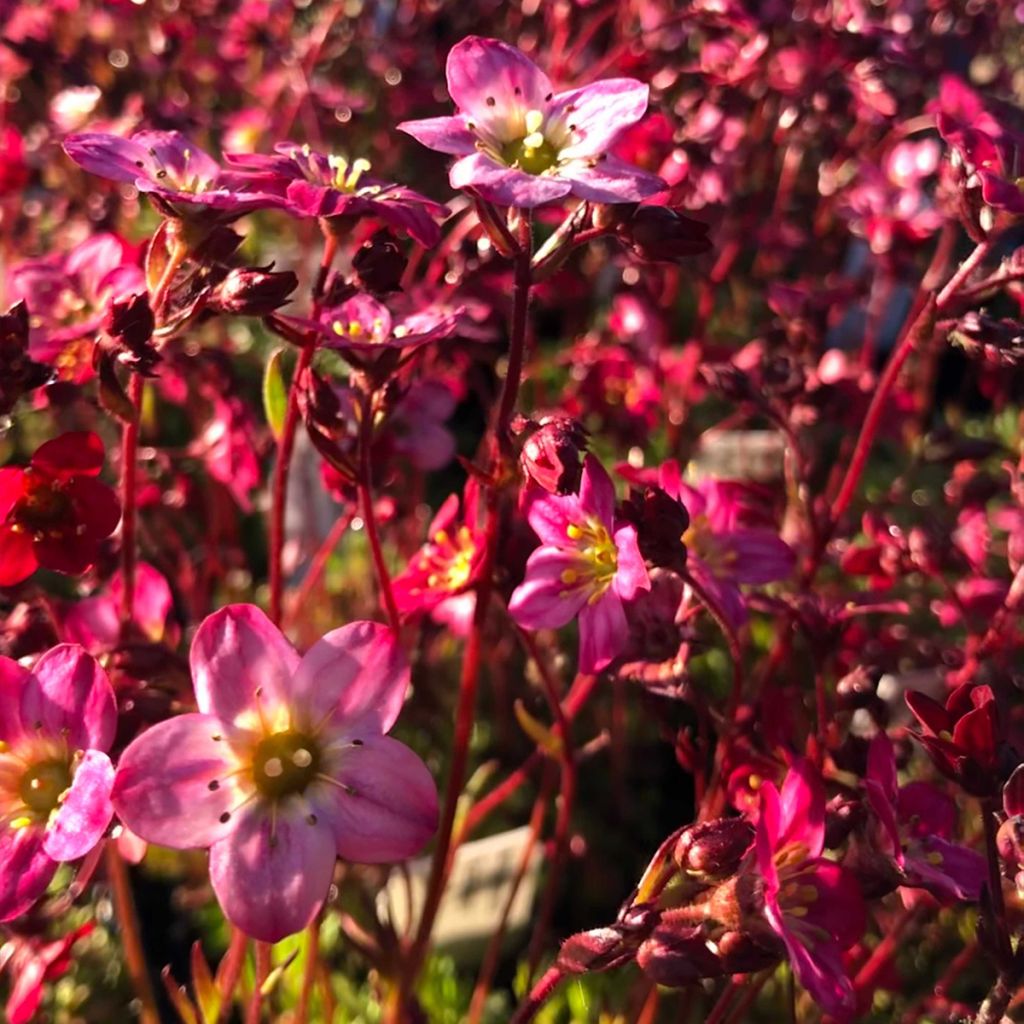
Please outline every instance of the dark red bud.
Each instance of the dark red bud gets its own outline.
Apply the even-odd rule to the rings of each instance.
[[[521,450],[520,462],[525,476],[550,493],[563,495],[576,492],[580,484],[583,460],[587,447],[587,433],[581,425],[571,418],[560,416],[545,416],[537,423],[520,419],[516,426],[520,432],[533,428]]]
[[[754,828],[745,818],[725,818],[698,823],[685,829],[677,842],[673,852],[673,858],[680,868],[690,874],[707,879],[724,878],[734,874],[754,840]]]
[[[364,243],[353,257],[352,264],[361,286],[372,293],[383,294],[399,290],[401,280],[407,265],[407,259],[394,236],[384,229],[375,233],[370,240]]]
[[[52,376],[50,368],[31,359],[28,354],[29,332],[29,315],[25,302],[19,302],[4,314],[0,315],[0,415],[5,415],[11,411],[18,399],[32,390],[48,382]]]
[[[622,514],[636,529],[639,549],[644,558],[653,565],[681,572],[685,569],[687,554],[683,538],[690,522],[688,513],[684,506],[661,488],[652,486],[640,491],[634,490],[622,507]]]
[[[230,271],[224,279],[214,290],[211,302],[212,307],[226,313],[257,316],[269,314],[286,303],[298,284],[297,276],[291,271],[277,272],[255,268],[235,268]]]
[[[617,236],[637,258],[646,262],[675,262],[685,257],[701,254],[711,249],[707,225],[684,215],[674,208],[655,205],[640,205],[615,228]]]

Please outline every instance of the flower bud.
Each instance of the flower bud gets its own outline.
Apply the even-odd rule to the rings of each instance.
[[[5,314],[0,315],[0,415],[9,414],[20,397],[50,381],[53,372],[48,367],[31,359],[28,354],[29,332],[29,316],[25,302],[18,302]]]
[[[681,572],[685,569],[687,553],[683,538],[690,522],[688,513],[684,506],[661,488],[652,486],[639,491],[634,490],[622,507],[623,516],[636,528],[638,545],[644,558],[653,565]]]
[[[562,495],[573,493],[579,488],[582,472],[583,458],[587,449],[587,433],[580,424],[568,417],[554,415],[542,417],[538,423],[518,418],[514,428],[519,433],[533,428],[521,450],[520,463],[525,476],[550,493]]]
[[[103,325],[110,342],[103,347],[109,352],[112,347],[120,361],[142,373],[148,373],[160,358],[152,342],[155,321],[147,293],[141,292],[112,302]]]
[[[685,257],[701,254],[711,249],[707,225],[684,215],[672,207],[653,205],[639,205],[631,215],[617,226],[616,233],[620,241],[639,259],[646,262],[675,262]]]
[[[292,291],[297,287],[298,279],[292,271],[275,272],[258,268],[236,268],[231,270],[220,284],[214,289],[210,305],[219,311],[232,314],[258,316],[269,314],[287,302]]]
[[[687,873],[708,879],[724,878],[735,873],[754,840],[754,828],[746,819],[737,817],[712,820],[695,824],[685,829],[679,838],[673,852],[673,858],[679,867]]]
[[[401,280],[408,262],[397,241],[387,230],[376,231],[371,239],[363,244],[353,257],[352,264],[362,287],[368,291],[378,295],[399,290]]]

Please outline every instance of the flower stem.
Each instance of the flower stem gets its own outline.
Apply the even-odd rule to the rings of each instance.
[[[137,557],[136,544],[137,504],[137,462],[142,400],[144,380],[140,374],[133,374],[130,379],[128,396],[134,412],[131,420],[123,426],[122,436],[121,472],[122,527],[121,544],[121,567],[122,589],[119,613],[122,639],[126,639],[134,615],[135,575]]]
[[[421,918],[399,979],[399,992],[394,1004],[400,1010],[404,1007],[421,968],[448,874],[456,814],[467,771],[470,741],[472,733],[482,651],[483,631],[491,596],[493,567],[497,546],[501,495],[494,481],[500,478],[504,457],[508,454],[510,421],[515,408],[525,356],[531,277],[530,262],[532,253],[528,223],[523,220],[524,230],[514,261],[513,309],[508,367],[491,437],[490,485],[486,487],[486,518],[484,542],[472,624],[462,664],[451,763],[439,829]]]
[[[269,560],[270,618],[276,624],[281,624],[283,589],[283,557],[288,481],[299,418],[299,392],[302,379],[312,360],[316,346],[316,334],[311,332],[300,351],[299,359],[290,383],[285,419],[278,445],[278,454],[271,485],[272,499],[269,546]],[[313,291],[313,303],[311,319],[316,320],[319,315],[324,290],[337,248],[337,239],[332,233],[326,232],[322,259]]]
[[[257,941],[255,945],[255,969],[252,993],[246,1014],[246,1024],[259,1024],[262,1017],[263,988],[270,973],[271,963],[271,944]]]
[[[366,534],[375,568],[382,599],[392,630],[397,633],[401,624],[390,575],[383,553],[376,521],[372,490],[373,394],[363,401],[360,428],[360,468],[358,489]]]
[[[141,1005],[140,1024],[160,1024],[161,1020],[154,989],[148,971],[128,869],[114,841],[107,841],[104,853],[108,877],[111,887],[115,912],[118,921],[127,968],[136,995]]]
[[[564,977],[563,971],[557,967],[551,967],[534,986],[527,998],[520,1006],[511,1020],[510,1024],[526,1024],[533,1020],[544,1004]]]
[[[319,959],[320,923],[320,914],[307,927],[307,942],[299,1000],[294,1019],[293,1024],[306,1024],[308,1019],[311,1000]]]

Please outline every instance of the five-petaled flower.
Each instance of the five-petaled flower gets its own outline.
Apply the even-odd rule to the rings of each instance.
[[[437,794],[431,774],[416,753],[387,735],[399,714],[409,683],[409,667],[389,629],[373,622],[356,622],[329,632],[302,657],[257,607],[234,604],[211,615],[200,625],[191,647],[191,664],[198,711],[162,722],[143,733],[127,747],[119,763],[112,794],[117,813],[132,831],[151,842],[175,848],[209,848],[213,889],[228,919],[257,940],[273,942],[300,930],[313,919],[327,897],[336,857],[371,863],[399,861],[419,851],[437,825]]]
[[[898,787],[895,754],[892,743],[886,733],[880,731],[869,746],[867,771],[864,781],[869,806],[880,824],[878,840],[883,851],[895,863],[901,884],[924,889],[939,897],[968,900],[978,900],[986,870],[984,859],[978,854],[950,841],[957,818],[955,802],[946,794],[926,782],[913,782]]]
[[[605,667],[623,649],[629,633],[623,602],[632,599],[638,590],[651,588],[634,526],[615,524],[615,491],[606,472],[594,456],[586,456],[579,493],[559,497],[535,487],[526,493],[526,515],[542,544],[529,558],[524,582],[513,592],[508,609],[519,626],[528,629],[559,628],[579,616],[580,648],[579,671],[592,673]]]
[[[92,432],[71,432],[46,442],[36,450],[27,467],[5,467],[0,470],[0,586],[11,586],[26,579],[40,566],[68,574],[82,573],[97,560],[100,543],[112,533],[120,520],[121,509],[115,492],[97,479],[104,463],[104,449],[100,438]]]
[[[287,210],[298,217],[341,218],[347,221],[368,217],[381,221],[393,229],[408,235],[427,249],[437,245],[441,237],[437,221],[449,215],[447,208],[404,186],[370,177],[371,164],[361,157],[350,161],[342,157],[315,152],[307,145],[280,143],[275,146],[275,155],[227,153],[224,158],[232,167],[251,176],[253,185],[284,196]]]
[[[64,149],[73,160],[90,173],[116,181],[134,185],[139,192],[147,193],[164,214],[182,218],[204,214],[222,222],[228,222],[257,209],[283,206],[283,198],[255,185],[249,176],[222,169],[217,162],[178,131],[140,131],[128,138],[106,133],[87,132],[70,135],[65,139]]]
[[[78,859],[88,853],[103,836],[114,812],[109,798],[115,771],[106,752],[113,741],[117,723],[115,696],[106,674],[94,658],[77,645],[63,644],[44,652],[31,671],[9,658],[0,658],[0,896],[0,920],[10,920],[24,913],[42,896],[57,870],[58,862]]]
[[[825,797],[821,782],[810,763],[798,761],[790,768],[780,793],[772,782],[763,784],[755,842],[757,866],[763,880],[764,914],[771,929],[783,941],[798,980],[827,1014],[846,1020],[854,1010],[854,992],[843,966],[841,953],[861,938],[865,924],[865,911],[858,885],[852,874],[823,856],[825,828]]]
[[[461,157],[449,172],[452,188],[470,188],[487,200],[503,206],[531,208],[572,195],[598,203],[636,202],[668,187],[662,179],[620,160],[609,152],[621,132],[642,118],[648,106],[648,86],[630,78],[609,79],[555,94],[547,75],[517,49],[498,40],[471,36],[456,44],[447,59],[447,88],[458,109],[457,115],[405,122],[397,126],[431,149]]]

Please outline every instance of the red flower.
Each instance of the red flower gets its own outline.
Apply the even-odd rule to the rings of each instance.
[[[104,461],[104,450],[100,438],[92,432],[72,432],[51,440],[38,448],[27,467],[5,467],[0,470],[0,586],[10,586],[25,580],[40,566],[69,574],[81,573],[96,561],[100,542],[115,530],[121,515],[119,502],[113,490],[97,479]]]
[[[1000,728],[995,697],[990,687],[966,683],[951,693],[944,706],[922,693],[913,690],[906,694],[906,703],[925,731],[921,734],[913,734],[925,747],[938,770],[961,785],[966,792],[981,797],[993,795],[997,789],[997,752],[1000,735]]]

